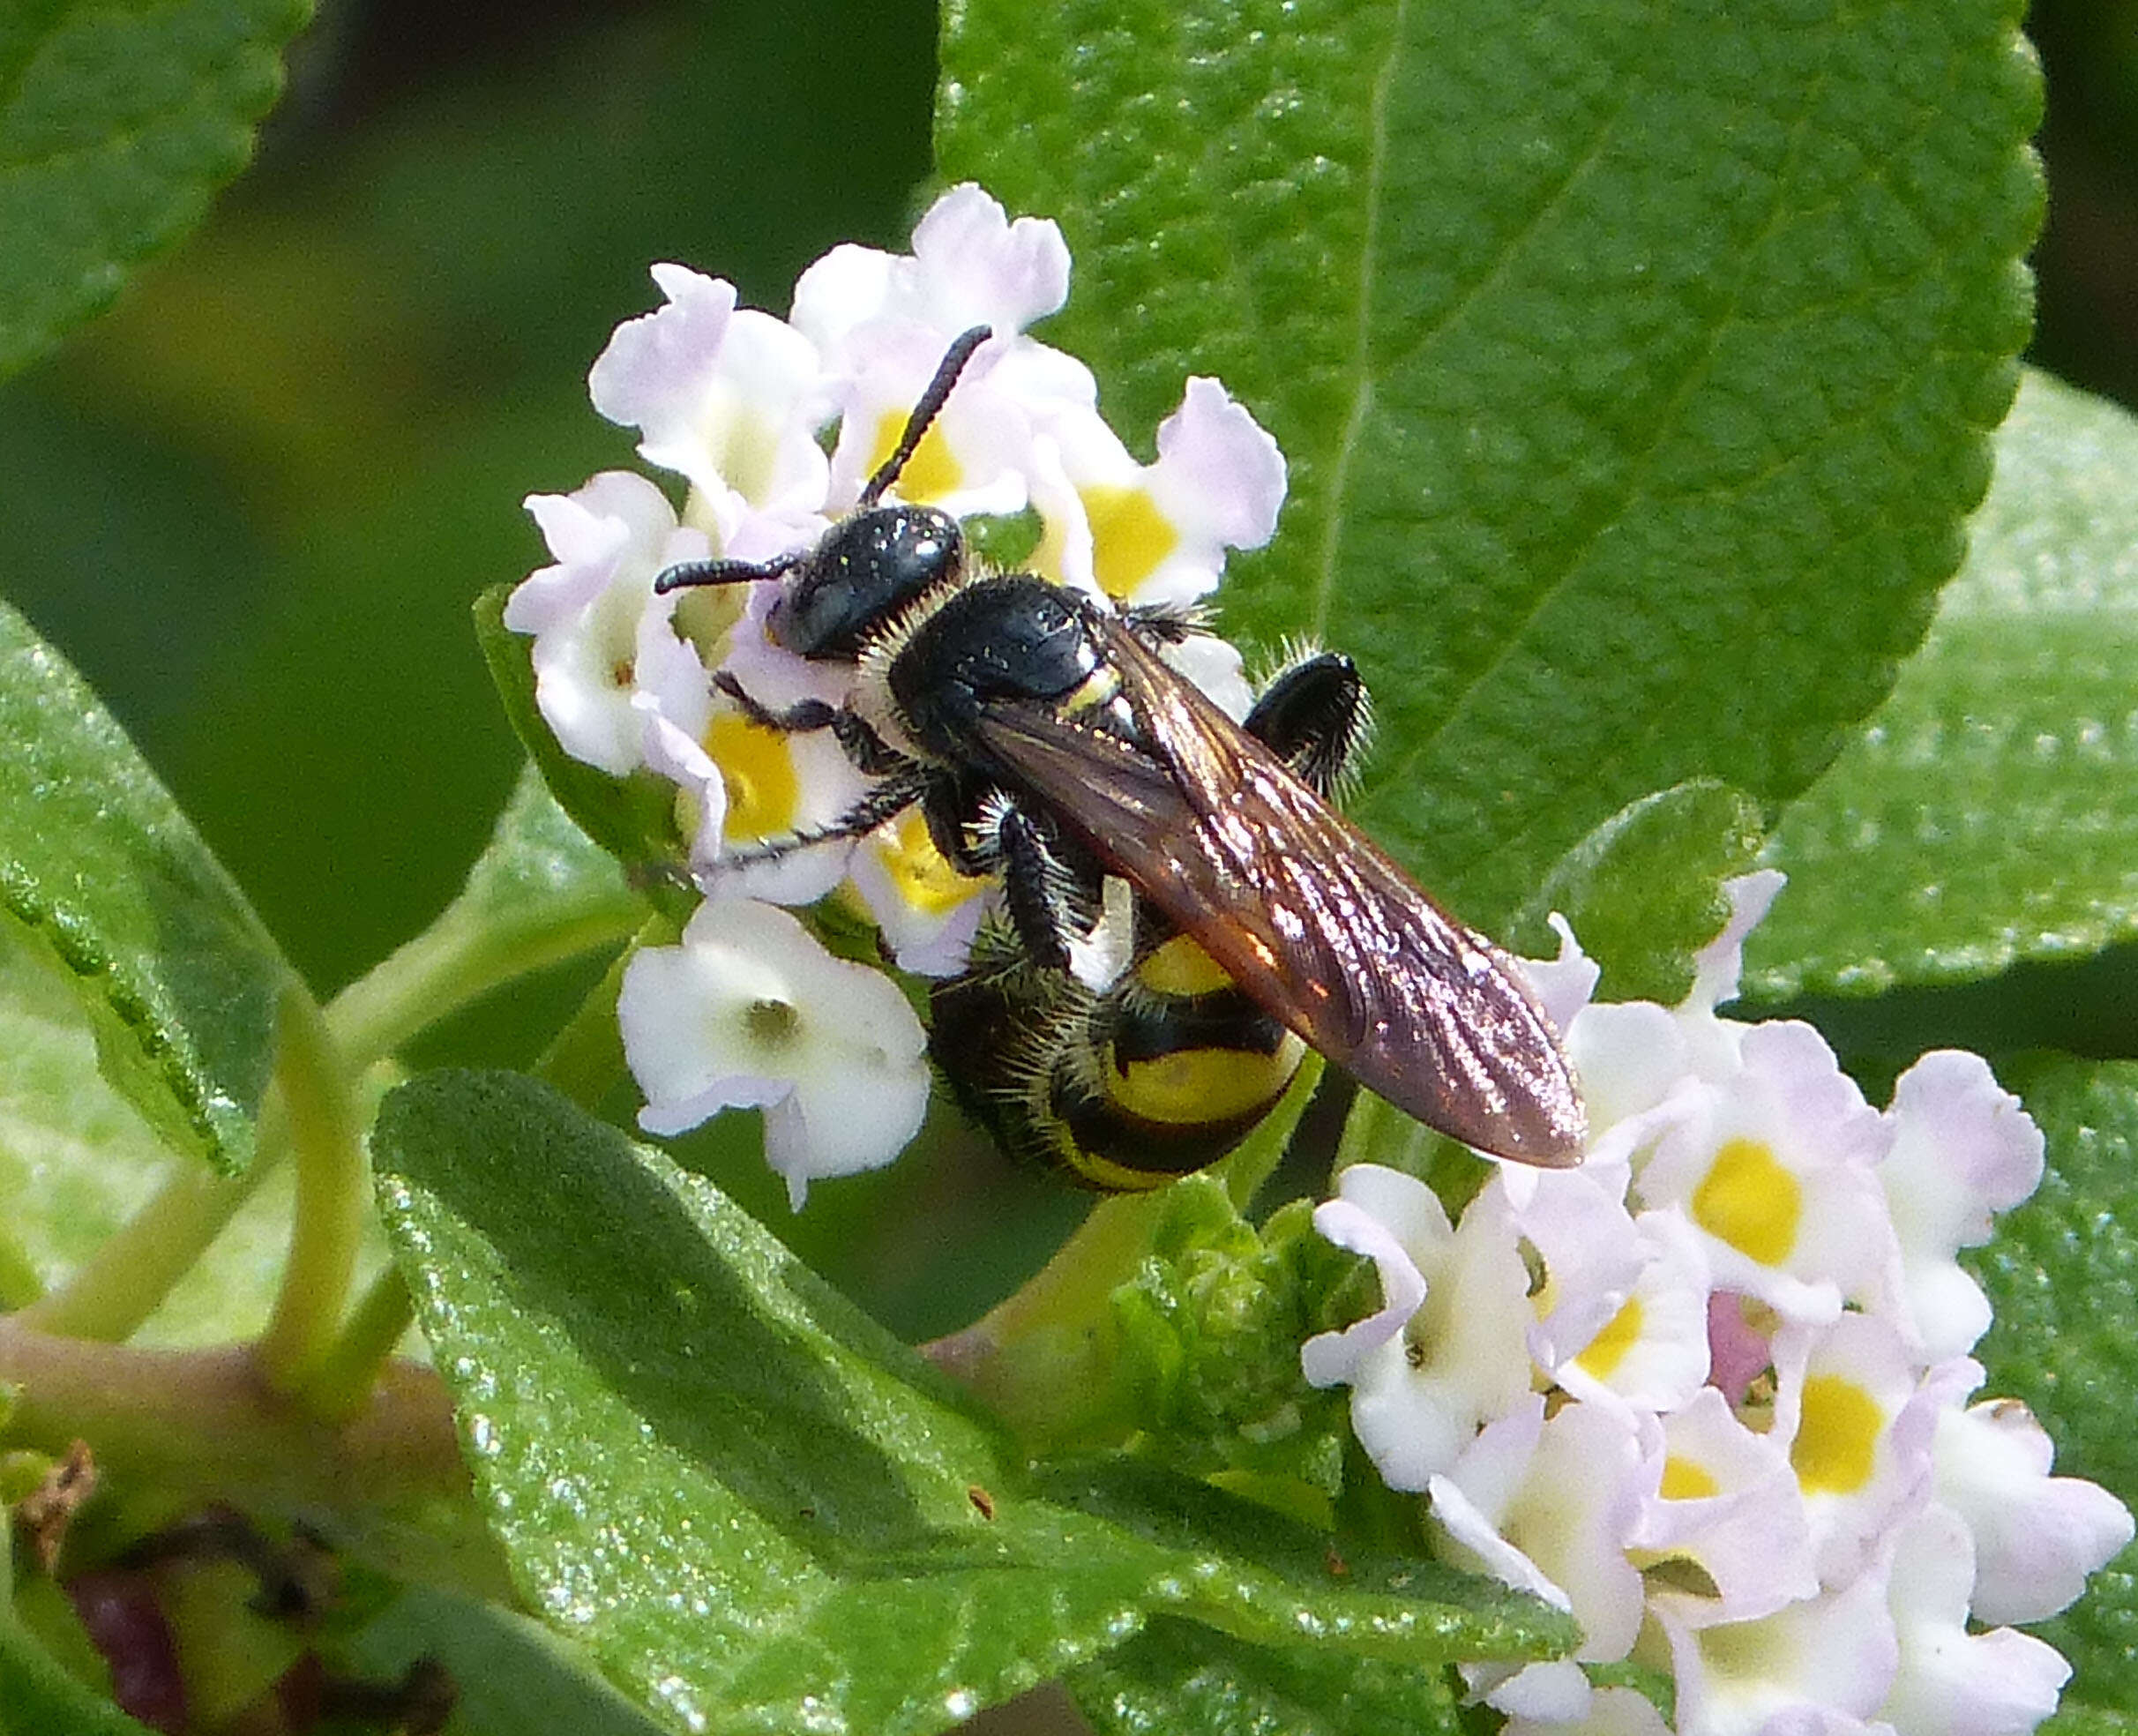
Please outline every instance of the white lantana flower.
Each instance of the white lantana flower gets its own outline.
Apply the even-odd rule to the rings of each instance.
[[[1048,527],[1035,565],[1063,582],[1096,589],[1122,606],[1188,605],[1215,589],[1228,549],[1260,548],[1272,536],[1287,488],[1287,467],[1275,441],[1215,379],[1190,378],[1180,408],[1159,426],[1156,462],[1140,466],[1113,431],[1096,415],[1058,415],[1042,424],[1061,460],[1035,480],[1035,497]]]
[[[1545,1419],[1543,1396],[1534,1394],[1480,1431],[1449,1472],[1431,1479],[1432,1519],[1440,1554],[1568,1610],[1581,1625],[1582,1637],[1573,1656],[1580,1662],[1616,1662],[1630,1653],[1642,1620],[1641,1575],[1626,1556],[1626,1545],[1639,1512],[1641,1453],[1634,1417],[1629,1410],[1570,1403]]]
[[[923,326],[946,340],[984,324],[1001,339],[1018,333],[1065,304],[1071,259],[1058,226],[1050,220],[1027,217],[1011,221],[1000,204],[977,185],[967,182],[942,194],[915,228],[911,255],[895,255],[850,243],[836,247],[806,270],[796,283],[791,317],[793,325],[819,346],[834,369],[851,370],[856,348],[864,348],[875,326]]]
[[[1760,1298],[1788,1319],[1824,1323],[1836,1319],[1843,1301],[1875,1296],[1898,1258],[1873,1165],[1886,1152],[1887,1129],[1814,1029],[1795,1021],[1746,1026],[1738,1043],[1742,1065],[1723,1081],[1693,1083],[1675,1095],[1680,1111],[1637,1172],[1640,1194],[1648,1205],[1677,1204],[1703,1238],[1717,1283]]]
[[[1955,1361],[1952,1403],[1937,1414],[1933,1456],[1936,1499],[1964,1518],[1970,1533],[1977,1568],[1970,1609],[1977,1620],[1994,1625],[2040,1620],[2058,1613],[2078,1598],[2086,1580],[2134,1540],[2134,1519],[2128,1509],[2105,1489],[2081,1478],[2051,1476],[2054,1446],[2026,1405],[2013,1399],[1991,1400],[1961,1410],[1958,1405],[1983,1382],[1983,1369],[1970,1358]]]
[[[1674,1410],[1701,1392],[1710,1371],[1708,1261],[1699,1238],[1674,1207],[1643,1212],[1632,1223],[1641,1265],[1633,1287],[1611,1319],[1568,1358],[1542,1363],[1570,1394],[1590,1402],[1615,1401],[1655,1411]]]
[[[649,482],[631,473],[602,472],[570,496],[530,495],[526,503],[557,562],[530,575],[508,597],[502,618],[508,630],[533,634],[537,707],[567,754],[619,776],[645,764],[646,714],[650,707],[688,732],[702,727],[710,707],[703,664],[674,625],[676,598],[654,596],[651,580],[665,565],[706,555],[706,538],[697,530],[679,528],[669,503]]]
[[[1464,1424],[1403,1388],[1388,1346],[1402,1343],[1406,1373],[1452,1355],[1418,1291],[1456,1237],[1491,1227],[1469,1263],[1492,1271],[1491,1237],[1526,1251],[1533,1276],[1532,1373],[1559,1387],[1551,1413],[1526,1386],[1469,1425],[1473,1439],[1429,1478],[1434,1536],[1469,1561],[1581,1614],[1589,1648],[1649,1622],[1670,1642],[1680,1736],[1996,1736],[2029,1728],[2053,1707],[2064,1665],[2051,1649],[1993,1626],[2055,1613],[2134,1533],[2128,1511],[2095,1485],[2049,1476],[2049,1441],[2020,1405],[1965,1404],[1983,1374],[1966,1357],[1935,1354],[1978,1337],[1987,1313],[1952,1254],[1986,1238],[1990,1214],[2023,1199],[2040,1172],[2040,1135],[1976,1057],[1933,1054],[1909,1072],[1890,1111],[1874,1112],[1809,1026],[1735,1021],[1716,1011],[1735,990],[1744,938],[1780,882],[1766,874],[1731,886],[1732,921],[1698,957],[1694,986],[1679,1006],[1593,1003],[1597,974],[1563,922],[1559,958],[1526,969],[1566,1036],[1591,1111],[1591,1149],[1581,1171],[1555,1175],[1499,1167],[1453,1231],[1412,1197],[1368,1215],[1348,1194],[1316,1214],[1325,1236],[1376,1258],[1388,1303],[1371,1320],[1309,1342],[1302,1357],[1308,1377],[1364,1380],[1393,1396],[1354,1415],[1354,1431],[1391,1486],[1412,1489],[1421,1458],[1442,1459]],[[1595,1518],[1539,1522],[1520,1497],[1538,1440],[1621,1427],[1640,1441],[1633,1520],[1600,1569]],[[1561,1668],[1466,1665],[1466,1680],[1527,1736],[1660,1728],[1638,1700],[1593,1694]],[[1542,1561],[1585,1538],[1586,1594]],[[1622,1482],[1611,1451],[1582,1497],[1604,1500]],[[1550,1500],[1576,1499],[1546,1478]]]
[[[991,340],[973,355],[953,392],[896,480],[893,491],[900,499],[931,505],[955,517],[1018,513],[1028,504],[1034,468],[1032,411],[998,379],[1005,346]],[[832,498],[850,502],[895,448],[915,403],[934,376],[952,334],[913,326],[886,329],[869,347],[865,363],[843,386],[839,440],[832,457]]]
[[[832,401],[815,348],[804,335],[771,315],[736,308],[734,285],[669,263],[651,270],[669,304],[619,327],[589,373],[594,407],[609,420],[641,429],[640,453],[648,462],[686,477],[717,534],[721,555],[756,560],[822,528],[829,469],[814,432],[831,415]],[[773,521],[773,549],[751,548],[740,532],[752,516]]]
[[[1895,1543],[1888,1595],[1898,1640],[1899,1665],[1895,1682],[1878,1715],[1901,1732],[1938,1732],[1938,1736],[2022,1736],[2054,1711],[2071,1666],[2053,1647],[2006,1627],[1982,1633],[1970,1632],[1969,1620],[1975,1582],[1975,1552],[1968,1526],[1957,1513],[1932,1501],[1902,1528]]]
[[[1777,1386],[1772,1433],[1777,1444],[1784,1445],[1804,1499],[1820,1578],[1831,1587],[1856,1578],[1899,1513],[1928,1486],[1932,1420],[1921,1404],[1910,1410],[1918,1394],[1919,1366],[1910,1354],[1904,1336],[1889,1320],[1851,1312],[1828,1327],[1787,1326],[1774,1341]]]
[[[1854,1732],[1876,1713],[1893,1687],[1899,1665],[1899,1643],[1887,1599],[1888,1575],[1881,1565],[1844,1589],[1790,1604],[1761,1620],[1693,1628],[1671,1608],[1659,1606],[1656,1614],[1670,1644],[1676,1683],[1678,1736],[1779,1736],[1780,1732]],[[1927,1730],[1912,1736],[1938,1736]]]
[[[1035,471],[1053,461],[1035,451],[1035,437],[1061,416],[1096,423],[1096,382],[1081,362],[1023,335],[1025,326],[1058,310],[1066,299],[1070,259],[1058,226],[1043,219],[1009,220],[999,203],[968,183],[944,194],[916,226],[910,256],[849,245],[837,248],[804,273],[795,290],[792,323],[819,346],[837,384],[841,432],[832,461],[831,498],[848,501],[892,450],[915,401],[953,339],[982,325],[994,334],[972,357],[944,410],[899,479],[897,495],[959,514],[1015,513],[1031,500]]]
[[[1548,1720],[1541,1722],[1520,1714],[1509,1718],[1503,1736],[1672,1736],[1670,1728],[1656,1708],[1639,1692],[1626,1687],[1603,1687],[1591,1691],[1585,1713],[1572,1721]]]
[[[1256,694],[1245,676],[1244,657],[1237,647],[1212,633],[1192,631],[1178,640],[1162,645],[1160,654],[1170,667],[1188,678],[1235,722],[1243,722],[1252,707]]]
[[[1513,1229],[1537,1256],[1544,1275],[1531,1299],[1537,1321],[1528,1333],[1531,1354],[1541,1367],[1551,1371],[1589,1343],[1622,1312],[1645,1262],[1633,1219],[1622,1202],[1628,1177],[1623,1167],[1586,1165],[1571,1171],[1528,1172],[1518,1181],[1509,1179],[1503,1166],[1484,1185],[1505,1193]]]
[[[1364,1164],[1346,1170],[1339,1179],[1340,1197],[1316,1208],[1314,1226],[1330,1242],[1375,1259],[1388,1304],[1366,1323],[1310,1339],[1302,1351],[1304,1376],[1314,1386],[1350,1385],[1352,1427],[1391,1488],[1422,1492],[1434,1475],[1450,1470],[1479,1426],[1511,1410],[1531,1388],[1524,1333],[1533,1316],[1527,1298],[1528,1277],[1502,1201],[1480,1194],[1456,1230],[1431,1188],[1399,1171]],[[1398,1304],[1413,1297],[1423,1297],[1398,1318]]]
[[[1892,1149],[1877,1171],[1896,1232],[1901,1265],[1896,1284],[1906,1323],[1920,1342],[1925,1359],[1935,1361],[1970,1351],[1991,1323],[1991,1306],[1976,1281],[1954,1259],[1960,1247],[1980,1246],[1991,1238],[1992,1213],[2009,1208],[2030,1196],[2044,1173],[2044,1137],[2014,1096],[2000,1088],[1980,1056],[1944,1050],[1924,1056],[1898,1080],[1888,1117],[1894,1131]]]
[[[826,732],[784,733],[758,725],[730,704],[714,706],[699,735],[694,738],[661,717],[650,719],[646,749],[651,768],[678,784],[678,826],[691,840],[689,859],[697,886],[712,896],[758,898],[776,904],[807,905],[827,894],[844,877],[856,848],[853,839],[833,838],[738,865],[734,852],[835,822],[865,790],[868,784]]]
[[[713,900],[701,906],[684,928],[679,946],[642,949],[626,966],[617,1006],[627,1063],[647,1100],[639,1124],[656,1134],[679,1134],[729,1106],[764,1109],[766,1160],[787,1179],[792,1205],[799,1209],[810,1180],[878,1167],[896,1156],[918,1130],[930,1093],[923,1030],[905,997],[884,973],[829,954],[791,914],[750,899]]]
[[[862,842],[849,860],[849,877],[856,896],[879,928],[900,968],[923,976],[950,976],[963,969],[983,919],[998,903],[996,881],[964,875],[935,848],[923,815],[916,809],[878,828]]]
[[[1652,1575],[1648,1598],[1693,1628],[1760,1618],[1818,1593],[1810,1530],[1796,1476],[1782,1447],[1741,1423],[1716,1388],[1704,1387],[1683,1406],[1644,1422],[1643,1500],[1629,1539],[1629,1554]]]

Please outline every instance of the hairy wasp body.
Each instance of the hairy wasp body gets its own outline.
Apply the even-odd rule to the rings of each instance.
[[[1118,613],[1100,600],[1029,573],[984,572],[968,563],[958,523],[937,510],[880,502],[988,332],[982,327],[959,339],[854,511],[810,549],[767,564],[706,561],[669,570],[659,587],[766,579],[784,586],[766,620],[773,642],[807,659],[854,664],[858,677],[848,702],[771,710],[726,686],[759,720],[789,730],[830,729],[876,786],[836,826],[770,849],[863,833],[918,804],[938,849],[967,872],[1000,872],[1013,952],[990,1018],[938,1007],[938,1059],[961,1091],[1012,1065],[986,1043],[994,1026],[1045,1029],[1041,1045],[1079,1067],[1104,1043],[1120,1081],[1063,1095],[1059,1116],[1097,1161],[1067,1165],[1096,1186],[1137,1186],[1213,1161],[1276,1100],[1297,1064],[1297,1049],[1260,1047],[1271,1026],[1303,1042],[1417,1119],[1483,1151],[1554,1167],[1579,1161],[1585,1116],[1556,1036],[1502,954],[1445,913],[1329,804],[1325,789],[1349,749],[1344,732],[1290,721],[1292,707],[1315,710],[1311,687],[1277,691],[1253,730],[1237,724],[1164,659],[1165,645],[1187,629],[1178,617]],[[1110,937],[1122,966],[1094,976],[1086,958],[1103,936],[1109,876],[1133,888],[1135,935]],[[1173,1064],[1179,1093],[1140,1067],[1146,1050]],[[1170,1136],[1173,1155],[1139,1159],[1125,1141],[1155,1139]]]

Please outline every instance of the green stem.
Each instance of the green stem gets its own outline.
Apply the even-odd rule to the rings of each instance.
[[[365,1403],[345,1419],[329,1421],[270,1386],[253,1351],[243,1346],[180,1351],[92,1343],[26,1330],[13,1319],[0,1324],[0,1380],[19,1388],[6,1433],[12,1440],[56,1453],[77,1437],[94,1441],[100,1468],[194,1498],[241,1502],[249,1512],[330,1518],[335,1537],[393,1572],[491,1598],[510,1597],[503,1568],[473,1503],[445,1389],[431,1370],[411,1363],[388,1363]]]
[[[642,915],[635,904],[585,916],[537,932],[483,921],[464,905],[451,906],[425,932],[408,942],[331,1002],[325,1019],[351,1081],[421,1029],[514,976],[631,937]],[[254,1163],[242,1178],[218,1178],[190,1158],[176,1164],[160,1191],[61,1285],[24,1306],[17,1319],[37,1331],[113,1343],[124,1341],[145,1322],[290,1149],[290,1130],[277,1096],[264,1106]]]
[[[303,1389],[331,1347],[352,1283],[356,1249],[369,1202],[368,1177],[356,1110],[323,1018],[309,997],[295,988],[283,997],[276,1078],[287,1114],[296,1170],[296,1194],[290,1247],[270,1319],[258,1347],[261,1365],[271,1384],[286,1394]]]
[[[1305,1057],[1282,1098],[1242,1143],[1211,1171],[1223,1185],[1236,1211],[1246,1215],[1260,1188],[1282,1163],[1298,1122],[1306,1111],[1326,1071],[1320,1056],[1311,1053]]]
[[[34,1331],[101,1342],[122,1343],[146,1321],[273,1169],[288,1147],[278,1115],[265,1116],[253,1165],[242,1178],[221,1178],[191,1157],[178,1160],[154,1197],[114,1233],[63,1283],[11,1317],[15,1323]]]
[[[1117,1440],[1134,1427],[1115,1380],[1119,1349],[1110,1299],[1151,1250],[1167,1209],[1166,1190],[1103,1199],[1037,1275],[971,1327],[923,1348],[925,1353],[1010,1422],[1028,1450],[1044,1452],[1088,1448]],[[1276,1167],[1322,1073],[1317,1059],[1310,1059],[1276,1107],[1232,1155],[1211,1172],[1240,1211]]]
[[[1014,1425],[1026,1445],[1036,1452],[1095,1444],[1114,1432],[1106,1425],[1113,1410],[1111,1374],[1118,1358],[1110,1299],[1114,1290],[1129,1278],[1148,1250],[1164,1208],[1159,1194],[1115,1196],[1101,1201],[1038,1274],[973,1326],[924,1347],[925,1353]]]
[[[505,925],[458,903],[448,908],[430,928],[404,945],[333,999],[325,1014],[336,1043],[352,1072],[360,1073],[426,1028],[514,978],[630,939],[644,917],[636,903],[600,911],[540,931]]]
[[[329,1420],[355,1414],[363,1406],[414,1317],[413,1299],[397,1268],[389,1266],[378,1276],[343,1325],[340,1336],[315,1366],[309,1388],[313,1410]]]

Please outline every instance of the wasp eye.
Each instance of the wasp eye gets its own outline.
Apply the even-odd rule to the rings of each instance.
[[[955,578],[962,566],[962,538],[955,520],[932,508],[896,505],[863,510],[832,528],[802,567],[768,619],[767,631],[774,642],[806,658],[848,661],[857,656],[868,640],[904,605],[940,582]]]

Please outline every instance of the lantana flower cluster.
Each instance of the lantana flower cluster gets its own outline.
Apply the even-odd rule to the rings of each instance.
[[[786,909],[834,896],[873,923],[899,967],[927,976],[956,974],[998,892],[993,881],[957,873],[911,812],[872,832],[751,861],[751,847],[833,827],[869,787],[829,731],[781,732],[752,720],[729,685],[769,710],[847,698],[852,667],[804,660],[770,642],[764,627],[779,581],[654,595],[654,579],[671,565],[713,557],[754,564],[814,546],[886,458],[954,339],[976,325],[992,328],[890,494],[964,518],[1021,516],[1038,539],[1020,566],[1120,606],[1190,606],[1217,585],[1227,550],[1266,542],[1285,494],[1285,464],[1274,441],[1214,379],[1189,378],[1179,408],[1156,430],[1156,461],[1140,464],[1098,413],[1095,379],[1082,363],[1025,334],[1066,300],[1070,255],[1052,221],[1009,219],[993,198],[969,184],[946,193],[917,224],[908,255],[842,244],[802,273],[788,318],[739,306],[735,286],[672,263],[652,271],[666,305],[618,328],[589,376],[595,409],[640,433],[640,457],[688,485],[681,513],[652,481],[633,472],[603,472],[573,493],[527,501],[554,558],[512,594],[505,625],[532,636],[538,707],[565,753],[620,778],[642,772],[672,784],[691,875],[706,896],[674,947],[642,948],[628,964],[618,1004],[627,1060],[647,1100],[641,1124],[657,1134],[680,1133],[728,1106],[765,1110],[766,1154],[799,1206],[809,1180],[886,1164],[918,1131],[929,1092],[923,1031],[907,999],[886,974],[834,956]],[[1237,716],[1250,700],[1237,650],[1200,633],[1177,649],[1181,668]]]
[[[1515,1736],[1639,1736],[1670,1727],[1632,1688],[1593,1686],[1588,1665],[1645,1665],[1671,1677],[1680,1736],[1995,1736],[2030,1729],[2056,1707],[2065,1660],[2014,1627],[2054,1614],[2134,1533],[2130,1514],[2095,1485],[2052,1475],[2051,1442],[2022,1405],[1977,1396],[1988,1302],[1955,1259],[2039,1180],[2042,1137],[1977,1056],[1932,1053],[1874,1110],[1808,1025],[1725,1020],[1744,940],[1781,883],[1762,873],[1733,887],[1734,914],[1679,1006],[1593,1000],[1599,973],[1562,924],[1560,957],[1528,966],[1581,1078],[1592,1128],[1586,1162],[1566,1172],[1501,1165],[1455,1218],[1421,1181],[1372,1164],[1345,1170],[1316,1227],[1377,1268],[1383,1306],[1301,1350],[1311,1384],[1349,1387],[1353,1431],[1388,1485],[1419,1495],[1435,1549],[1571,1611],[1583,1636],[1572,1660],[1464,1671]],[[901,969],[954,975],[999,893],[938,855],[917,814],[761,859],[752,847],[832,827],[870,787],[830,732],[768,729],[731,692],[770,710],[847,699],[855,671],[786,653],[765,632],[780,581],[654,594],[663,569],[708,557],[756,564],[811,547],[857,500],[959,334],[991,327],[892,492],[968,520],[1023,518],[1037,540],[1020,565],[1118,607],[1192,604],[1218,585],[1227,551],[1267,542],[1286,489],[1276,445],[1215,380],[1192,379],[1145,466],[1102,420],[1089,370],[1026,331],[1065,302],[1070,258],[1053,223],[1016,220],[973,186],[946,193],[918,224],[908,255],[842,245],[803,273],[788,318],[739,307],[734,286],[672,264],[653,270],[666,305],[619,328],[591,372],[595,408],[640,434],[639,455],[686,485],[681,511],[646,476],[619,470],[527,503],[555,557],[512,594],[505,625],[532,636],[539,710],[565,752],[609,774],[669,785],[687,872],[706,896],[674,945],[641,947],[625,968],[618,1013],[649,1132],[678,1134],[728,1106],[764,1110],[766,1154],[799,1205],[809,1181],[888,1163],[917,1132],[929,1094],[923,1030],[889,974],[833,954],[790,909],[834,899],[873,923]],[[1236,649],[1200,633],[1169,655],[1237,718],[1251,700]]]
[[[1323,1236],[1375,1261],[1384,1304],[1371,1318],[1305,1343],[1302,1368],[1313,1385],[1349,1384],[1353,1430],[1388,1485],[1427,1497],[1426,1524],[1439,1553],[1569,1610],[1583,1633],[1574,1660],[1521,1668],[1465,1666],[1473,1692],[1508,1715],[1513,1736],[1637,1736],[1671,1727],[1628,1687],[1593,1687],[1582,1665],[1647,1663],[1674,1680],[1678,1736],[2000,1735],[2029,1730],[2054,1710],[2069,1667],[2052,1647],[2014,1628],[2060,1612],[2134,1533],[2130,1513],[2097,1485],[2051,1475],[2052,1443],[2023,1404],[1977,1396],[1985,1372],[1969,1354],[1991,1322],[1987,1298],[1955,1257],[2035,1188],[2044,1169],[2041,1134],[1977,1055],[1933,1051],[1902,1076],[1888,1110],[1873,1109],[1814,1029],[1796,1021],[1735,1022],[1714,1010],[1736,992],[1742,942],[1782,883],[1766,872],[1733,883],[1733,921],[1703,953],[1684,1003],[1593,1002],[1598,972],[1562,924],[1560,957],[1529,968],[1583,1083],[1593,1129],[1585,1163],[1564,1172],[1500,1166],[1453,1223],[1434,1192],[1402,1172],[1359,1164],[1314,1215]]]

